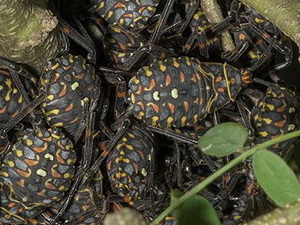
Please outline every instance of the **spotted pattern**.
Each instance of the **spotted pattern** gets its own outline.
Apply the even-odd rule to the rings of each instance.
[[[259,143],[267,141],[279,136],[295,130],[299,129],[300,119],[299,108],[300,110],[300,103],[298,98],[295,92],[285,87],[277,85],[277,88],[269,87],[264,97],[259,100],[257,105],[253,108],[252,113],[253,121],[256,132],[258,136],[256,141]],[[287,149],[291,144],[295,142],[295,138],[287,141],[276,144],[271,147],[272,150],[279,153]]]
[[[140,33],[135,32],[131,32],[131,31],[118,26],[109,25],[104,39],[105,51],[108,57],[107,59],[110,63],[112,67],[120,68],[122,69],[129,70],[125,67],[124,69],[123,67],[127,60],[135,56],[136,53],[144,47],[145,47],[148,41],[147,38]],[[143,57],[143,60],[138,61],[139,68],[147,64],[151,60],[155,59],[156,60],[161,60],[170,57],[177,56],[174,52],[165,48],[158,46],[152,46],[151,53],[149,57]]]
[[[151,154],[154,150],[154,146],[151,134],[147,130],[135,128],[132,127],[126,131],[124,135],[119,140],[114,148],[112,149],[107,157],[106,166],[108,175],[112,189],[121,196],[126,198],[130,200],[135,200],[140,199],[144,196],[148,186],[150,176]]]
[[[70,134],[74,137],[80,126],[84,126],[83,123],[84,115],[85,110],[93,96],[95,88],[99,86],[99,82],[95,75],[95,71],[92,65],[86,63],[85,59],[81,56],[73,56],[69,54],[52,60],[50,60],[44,74],[42,74],[39,85],[41,91],[45,92],[47,96],[41,105],[41,107],[49,124],[53,127],[62,127]]]
[[[118,25],[119,26],[137,29],[142,29],[147,22],[149,18],[153,16],[156,10],[159,0],[117,0],[119,1],[113,0],[92,0],[93,7],[93,11],[94,11],[102,17],[110,24]]]
[[[26,106],[25,101],[20,92],[17,88],[13,81],[9,72],[5,70],[1,69],[0,70],[0,123],[4,124],[12,118],[19,114],[22,109]],[[26,89],[29,95],[34,96],[34,90],[32,89]],[[30,87],[30,85],[24,78],[24,87]]]
[[[17,192],[16,194],[15,191],[12,186],[2,183],[0,183],[0,199],[1,203],[0,210],[0,224],[27,224],[27,218],[33,217],[42,212],[46,207],[44,205],[37,203],[39,204],[34,204],[23,203],[21,199],[17,196]]]
[[[205,34],[212,26],[209,22],[202,8],[200,7],[199,7],[193,16],[191,20],[189,25],[191,29],[192,32],[198,32],[197,43],[200,53],[203,56],[207,56],[206,50],[207,52],[210,48],[215,50],[220,48],[220,39],[218,35],[209,38],[205,36]]]
[[[129,86],[130,101],[133,108],[133,115],[147,124],[160,127],[181,127],[189,125],[194,125],[200,120],[204,119],[206,115],[215,111],[229,103],[230,101],[234,101],[236,96],[240,91],[243,85],[251,82],[251,75],[246,71],[241,71],[234,67],[227,64],[200,62],[197,58],[182,57],[177,58],[168,58],[162,61],[157,61],[149,66],[142,67],[130,81]]]
[[[105,40],[104,40],[106,52],[110,61],[114,67],[119,67],[126,62],[127,59],[132,56],[137,49],[143,46],[143,43],[147,43],[147,39],[145,37],[138,33],[134,33],[130,31],[126,30],[121,27],[112,25],[107,27],[107,32],[105,36]]]
[[[100,224],[103,220],[105,213],[100,210],[105,207],[104,205],[105,203],[103,193],[103,187],[102,182],[103,178],[99,169],[89,184],[84,186],[76,191],[75,194],[64,213],[60,218],[61,221],[64,220],[64,224],[68,224],[73,225],[73,224],[92,225],[96,225]],[[68,196],[67,195],[44,212],[48,214],[49,218],[53,218],[58,212],[65,203],[65,201]],[[44,217],[39,215],[33,219],[29,220],[32,224],[48,225],[48,221]]]
[[[96,224],[94,225],[100,224],[103,218],[103,215],[99,212],[95,203],[95,198],[93,189],[89,186],[86,187],[78,190],[74,196],[70,204],[66,210],[61,218],[65,220],[65,224],[82,224],[91,225]],[[61,207],[64,202],[65,199],[62,199],[62,200],[51,207],[51,211],[56,212],[56,214]]]
[[[235,44],[236,48],[233,50],[222,54],[222,58],[231,61],[235,61],[239,60],[239,65],[241,62],[243,66],[251,66],[257,61],[261,59],[265,55],[263,55],[267,50],[268,46],[273,42],[273,47],[281,52],[288,50],[284,47],[286,40],[286,36],[280,32],[280,30],[273,24],[261,15],[252,9],[246,6],[240,6],[243,8],[239,10],[238,18],[238,22],[240,25],[237,24],[233,26],[233,29],[228,29],[232,34]],[[255,26],[255,28],[250,26],[239,26],[242,25],[248,25],[251,24]],[[256,33],[258,28],[262,33],[260,34]]]
[[[178,134],[184,135],[191,138],[198,139],[206,133],[213,125],[211,122],[204,120],[200,120],[199,122],[192,127],[186,126],[188,127],[172,128],[166,128],[166,130],[169,130]]]
[[[1,207],[0,214],[7,218],[6,212],[10,211],[14,215],[10,217],[18,217],[26,219],[33,217],[36,211],[40,211],[60,200],[65,194],[70,187],[75,171],[76,152],[73,149],[73,145],[71,141],[65,137],[61,131],[51,129],[42,128],[32,131],[26,131],[24,136],[17,141],[13,146],[11,151],[6,155],[0,169],[0,182],[6,190],[0,194],[2,199],[7,201],[1,201]]]

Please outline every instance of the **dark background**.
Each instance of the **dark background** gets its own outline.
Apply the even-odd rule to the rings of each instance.
[[[293,48],[293,60],[290,66],[287,67],[283,69],[278,72],[281,78],[287,83],[291,85],[295,85],[299,93],[300,91],[300,64],[298,59],[299,57],[299,50],[298,48],[294,43]]]

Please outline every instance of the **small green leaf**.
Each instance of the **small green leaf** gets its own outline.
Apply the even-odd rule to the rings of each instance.
[[[208,200],[201,196],[196,195],[190,198],[176,209],[174,211],[175,218],[177,223],[177,225],[220,225],[221,223],[218,218],[216,212]],[[172,191],[171,196],[172,201],[177,201],[175,200],[183,194],[179,191],[179,190],[176,190]]]
[[[247,131],[245,127],[237,123],[230,122],[226,122],[218,125],[214,127],[209,130],[199,139],[198,144],[203,152],[209,155],[221,157],[229,155],[241,149],[244,145],[247,140],[248,136]]]
[[[267,150],[261,150],[253,155],[253,169],[258,182],[269,197],[271,199],[279,206],[282,207],[287,204],[295,202],[300,196],[300,184],[297,179],[295,175],[291,169],[284,160],[274,153]]]

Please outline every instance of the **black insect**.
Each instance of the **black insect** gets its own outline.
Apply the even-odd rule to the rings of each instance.
[[[35,108],[41,104],[45,117],[52,128],[61,127],[66,130],[71,138],[77,142],[86,127],[85,138],[85,144],[81,153],[77,152],[76,156],[81,155],[82,159],[78,166],[77,171],[73,171],[72,177],[68,174],[63,175],[72,185],[65,201],[58,213],[50,223],[55,223],[58,217],[64,212],[76,191],[84,173],[87,169],[92,159],[93,141],[93,127],[95,123],[95,110],[98,104],[99,93],[100,84],[96,77],[94,67],[86,63],[82,56],[74,56],[68,54],[49,61],[45,71],[40,78],[39,96],[31,102],[17,115],[18,119],[13,118],[2,128],[1,132],[6,133],[8,129],[12,127]],[[80,35],[69,26],[65,24],[62,30],[75,40],[81,42]],[[37,132],[40,136],[45,133],[44,128],[33,124],[33,132]],[[62,195],[70,187],[60,187]],[[94,62],[92,53],[87,57],[90,62]],[[10,69],[16,68],[15,64],[12,63],[8,65]],[[73,182],[72,178],[76,172],[76,180]],[[60,158],[55,160],[61,160],[69,155],[65,155]],[[92,48],[87,44],[83,45],[88,49]],[[48,205],[44,205],[43,209],[50,206],[51,201]],[[47,163],[47,161],[41,160],[41,163]],[[43,189],[42,185],[49,185],[42,183],[40,188]],[[18,70],[14,73],[20,73],[21,70]],[[31,211],[26,209],[27,213],[31,213]],[[57,150],[53,146],[52,151]]]
[[[100,30],[106,30],[104,33],[104,47],[110,56],[112,65],[127,71],[131,70],[137,62],[141,62],[142,56],[146,53],[150,53],[150,55],[160,58],[167,54],[175,54],[165,48],[156,46],[161,36],[165,33],[169,26],[171,27],[175,26],[177,19],[172,25],[167,25],[168,20],[175,4],[175,0],[169,0],[165,2],[161,1],[148,1],[144,2],[134,1],[93,1],[92,11],[102,17],[108,22],[108,26]],[[182,23],[179,23],[180,27],[179,30],[184,30],[195,11],[195,7],[199,5],[199,0],[194,0],[185,4],[189,6]],[[147,29],[149,31],[145,31],[152,23],[155,23],[154,29]],[[118,63],[121,65],[116,65],[113,63]],[[158,8],[163,9],[159,12]]]
[[[100,83],[95,73],[94,67],[86,62],[85,58],[79,55],[75,56],[68,54],[49,61],[44,73],[41,75],[39,90],[47,95],[41,105],[47,121],[52,127],[63,127],[75,140],[79,138],[85,127],[85,119],[86,115],[85,113],[89,111],[89,105],[93,98],[99,98],[100,93],[98,89],[100,89]]]
[[[264,17],[250,8],[239,4],[237,0],[233,0],[229,14],[221,23],[216,25],[212,28],[213,32],[223,30],[226,26],[233,36],[236,47],[233,51],[222,53],[222,57],[228,61],[234,62],[240,59],[245,66],[249,60],[252,64],[261,59],[265,53],[270,50],[269,57],[264,58],[266,62],[269,59],[271,55],[274,56],[274,54],[270,54],[272,49],[274,49],[285,57],[285,61],[274,65],[271,70],[278,70],[283,68],[290,64],[292,59],[292,53],[290,40],[276,27]],[[272,47],[268,50],[267,50],[271,44]]]
[[[203,10],[199,5],[198,10],[194,12],[193,16],[190,21],[189,25],[191,30],[191,34],[189,36],[187,41],[183,47],[182,51],[184,52],[182,53],[187,53],[193,49],[197,47],[201,56],[208,58],[209,57],[209,53],[212,53],[212,51],[220,51],[220,38],[218,35],[210,36],[207,35],[210,30],[211,32],[212,26],[212,25],[208,20]],[[182,31],[178,30],[178,34]],[[196,44],[193,43],[196,41]]]
[[[59,130],[53,129],[39,128],[41,129],[30,130],[26,131],[24,136],[19,139],[5,157],[0,168],[0,183],[2,188],[1,195],[1,222],[6,223],[27,223],[26,220],[34,217],[62,198],[71,186],[72,182],[72,178],[75,174],[75,170],[76,152],[74,151],[72,142]]]
[[[252,118],[254,126],[255,134],[257,138],[257,143],[261,143],[272,139],[292,131],[299,129],[300,122],[299,107],[300,107],[299,98],[295,91],[289,88],[285,85],[278,83],[278,84],[268,87],[267,91],[261,98],[257,100],[256,104],[252,110]],[[270,149],[275,152],[285,157],[289,155],[289,150],[294,143],[298,139],[292,139],[287,141],[279,143],[271,147]]]
[[[0,94],[1,98],[0,102],[1,104],[0,109],[1,107],[0,114],[0,121],[3,125],[7,122],[12,118],[21,112],[22,108],[26,107],[26,103],[24,98],[22,94],[23,91],[28,93],[33,97],[36,95],[35,90],[33,89],[31,81],[23,77],[24,84],[24,86],[22,82],[20,86],[17,86],[20,84],[15,82],[15,77],[7,70],[1,69],[0,72],[0,79],[1,87]],[[20,90],[25,87],[27,86],[27,89]],[[36,79],[35,82],[36,84]],[[30,87],[31,84],[31,89]]]
[[[160,0],[142,1],[128,1],[124,0],[118,1],[107,0],[101,1],[97,0],[93,0],[92,3],[93,11],[95,12],[105,19],[109,24],[116,25],[123,27],[127,27],[134,30],[139,30],[145,27],[149,19],[154,15]]]
[[[116,134],[117,140],[111,140],[114,144],[106,159],[106,166],[107,172],[112,189],[115,192],[122,197],[128,202],[136,202],[134,201],[145,199],[151,185],[153,185],[154,159],[155,144],[153,135],[145,129],[142,129],[135,126],[131,126],[125,130],[120,130],[123,134],[120,136]]]
[[[140,69],[134,77],[130,80],[129,85],[130,102],[134,116],[149,125],[165,128],[166,127],[177,127],[192,126],[196,124],[199,120],[203,120],[207,115],[221,108],[236,98],[242,88],[252,82],[252,76],[250,70],[238,69],[226,63],[212,63],[200,62],[197,58],[182,57],[177,58],[169,58],[163,61],[157,61],[150,65]]]

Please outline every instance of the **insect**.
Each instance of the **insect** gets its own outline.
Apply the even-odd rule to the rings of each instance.
[[[201,7],[198,7],[197,11],[194,13],[189,24],[189,25],[191,29],[191,33],[186,43],[183,47],[183,53],[187,53],[191,50],[192,50],[194,42],[196,40],[200,55],[207,58],[209,57],[209,53],[213,52],[208,50],[215,50],[220,49],[220,38],[216,35],[212,37],[207,37],[207,33],[212,27],[212,26],[207,19],[207,18],[204,11],[203,11]]]
[[[94,67],[86,62],[85,58],[79,55],[75,56],[68,54],[49,61],[44,73],[41,76],[39,84],[39,90],[47,95],[41,105],[41,107],[45,115],[47,122],[53,127],[63,127],[73,138],[74,136],[76,141],[80,136],[85,127],[85,111],[89,111],[88,106],[92,99],[93,98],[98,98],[99,96],[94,97],[95,93],[100,94],[96,89],[100,86],[99,80],[96,76]]]
[[[0,69],[0,80],[1,84],[0,97],[1,106],[0,121],[0,161],[2,161],[5,155],[10,149],[11,144],[10,141],[15,137],[22,135],[16,133],[22,133],[22,129],[24,129],[24,124],[19,124],[19,126],[15,126],[30,113],[31,119],[24,120],[24,122],[33,124],[31,126],[35,126],[36,119],[33,110],[36,106],[40,104],[41,97],[36,97],[36,90],[34,86],[37,82],[35,78],[23,68],[16,65],[5,59],[0,57],[0,63],[8,69]],[[12,129],[14,129],[15,133],[7,134]],[[34,97],[36,99],[31,102]]]
[[[20,192],[20,199],[26,201],[29,199],[29,204],[39,206],[39,208],[31,208],[25,205],[25,209],[20,209],[21,212],[25,211],[25,215],[20,216],[21,220],[24,216],[29,219],[35,217],[37,213],[43,211],[50,206],[61,199],[69,188],[70,189],[63,203],[54,218],[49,224],[54,224],[57,220],[65,211],[72,199],[82,179],[82,176],[86,171],[92,159],[94,125],[95,121],[95,113],[93,110],[87,114],[86,122],[87,126],[85,133],[85,139],[82,153],[81,154],[81,161],[76,170],[74,164],[79,153],[74,151],[67,153],[63,150],[69,150],[74,147],[69,139],[64,139],[64,134],[56,130],[60,128],[51,128],[47,129],[39,126],[35,127],[29,134],[24,136],[23,142],[13,155],[16,159],[7,158],[11,154],[5,155],[4,162],[5,166],[1,167],[1,175],[8,178],[1,183],[9,183],[12,188],[13,192]],[[29,196],[27,192],[34,193],[38,191],[37,195]],[[14,210],[18,210],[19,205],[13,205]],[[23,188],[27,181],[29,183],[27,189]],[[31,148],[36,152],[36,156],[31,153]],[[21,174],[15,178],[15,172]],[[51,171],[50,178],[47,175],[48,171]],[[25,158],[23,163],[20,158],[23,156]],[[29,180],[21,179],[23,175]],[[13,199],[9,197],[8,203]],[[36,141],[38,146],[34,146]],[[34,173],[31,177],[32,169]],[[73,181],[73,176],[77,178]],[[44,191],[50,189],[48,193]],[[36,174],[42,177],[36,177]],[[73,171],[68,167],[72,167]],[[12,180],[12,184],[10,184],[10,180]],[[58,185],[57,190],[54,189]],[[8,168],[13,166],[13,169]],[[13,215],[13,218],[18,217]],[[19,186],[20,190],[16,188]],[[58,139],[57,144],[55,141]],[[59,179],[61,177],[61,183]],[[11,195],[9,191],[8,195]],[[32,184],[37,183],[37,185]]]
[[[65,212],[69,212],[66,210],[71,207],[72,201],[78,190],[80,190],[86,186],[82,186],[84,182],[84,178],[85,174],[87,174],[90,167],[93,162],[94,138],[94,129],[96,113],[94,107],[97,106],[97,101],[98,100],[94,99],[91,102],[90,106],[91,106],[86,118],[86,126],[84,138],[84,145],[82,148],[81,155],[81,159],[76,171],[75,176],[76,179],[73,182],[69,192],[68,193],[68,194],[61,205],[60,203],[60,208],[58,208],[57,213],[54,217],[49,224],[50,225],[54,225],[57,220],[65,214]]]
[[[96,77],[94,66],[90,65],[95,62],[95,50],[90,42],[85,40],[80,34],[65,22],[62,20],[60,21],[61,37],[65,49],[69,49],[68,36],[85,49],[86,49],[88,53],[85,59],[82,55],[74,56],[70,54],[66,54],[63,50],[61,56],[47,61],[47,65],[39,80],[38,90],[39,96],[33,100],[38,102],[31,107],[33,108],[28,107],[28,110],[31,111],[40,104],[39,98],[42,102],[41,107],[50,126],[55,127],[61,127],[76,141],[79,139],[85,127],[85,118],[86,112],[89,112],[89,107],[93,99],[98,99],[100,95],[100,80]],[[23,71],[25,71],[23,67],[13,62],[6,62],[6,65],[15,76],[22,75]],[[30,101],[25,91],[21,92],[21,87],[19,89],[28,106]],[[9,126],[5,124],[3,131],[7,132]],[[27,112],[23,111],[25,115]]]
[[[145,2],[131,1],[112,1],[109,0],[105,1],[94,1],[94,11],[108,21],[108,27],[101,30],[107,30],[107,37],[104,38],[107,52],[108,50],[108,54],[112,59],[112,65],[116,66],[120,69],[130,71],[138,61],[142,59],[142,56],[146,53],[156,56],[162,57],[165,53],[170,51],[155,45],[160,39],[166,28],[167,20],[175,3],[175,0],[169,0],[165,2],[161,1],[149,1]],[[151,33],[143,35],[142,32],[146,34],[145,28],[150,24],[147,24],[149,18],[154,18],[155,23],[155,27]],[[189,13],[187,13],[182,26],[184,28],[190,19]],[[191,5],[198,5],[200,1],[196,0],[193,0]],[[114,65],[113,62],[121,62],[127,60],[121,65]],[[155,14],[157,8],[162,8],[162,12]],[[194,7],[190,7],[188,12],[194,12]],[[126,19],[122,17],[126,15]],[[149,39],[145,37],[149,35]],[[125,56],[130,56],[129,58]]]
[[[299,97],[295,91],[289,88],[282,84],[279,83],[272,86],[269,86],[264,96],[259,99],[256,103],[252,110],[252,118],[257,139],[256,142],[261,143],[287,133],[298,129],[300,123],[299,106],[300,108]],[[279,143],[270,147],[271,150],[283,156],[283,157],[287,155],[287,151],[292,144],[295,143],[296,139],[292,139],[287,141]]]
[[[150,23],[157,22],[157,26],[158,30],[154,31],[154,35],[160,35],[161,28],[163,28],[168,18],[175,3],[175,1],[173,0],[162,1],[158,0],[144,1],[134,1],[122,0],[118,1],[106,0],[102,1],[96,0],[91,1],[91,12],[99,15],[106,20],[109,24],[114,25],[125,28],[134,32],[140,32],[146,28]],[[180,29],[183,30],[188,23],[195,10],[195,6],[199,5],[199,0],[193,0],[183,3],[189,8],[186,12],[186,17],[182,24]],[[150,18],[152,21],[150,22]]]
[[[145,129],[142,129],[135,126],[131,126],[125,130],[120,130],[123,134],[114,142],[115,144],[109,153],[106,159],[106,166],[107,172],[112,189],[115,192],[122,197],[128,202],[144,199],[148,190],[153,178],[153,174],[154,168],[153,168],[155,145],[153,141],[153,135]]]
[[[27,219],[32,218],[62,198],[67,190],[70,188],[75,171],[76,152],[74,151],[72,142],[59,130],[50,128],[38,128],[40,129],[26,130],[25,136],[21,137],[13,146],[10,152],[6,155],[0,168],[0,180],[3,190],[1,193],[1,222],[6,223],[13,223],[17,221],[24,223]]]
[[[0,89],[0,126],[3,127],[9,120],[13,118],[20,113],[20,112],[26,105],[24,99],[18,89],[14,83],[8,70],[0,69],[0,84],[1,82]],[[3,135],[0,139],[0,159],[2,160],[4,156],[8,142],[8,140],[7,135]]]
[[[5,127],[7,132],[12,128],[8,122],[8,121],[18,117],[21,115],[19,115],[25,107],[27,105],[31,102],[30,101],[36,97],[37,93],[35,86],[38,80],[26,70],[22,67],[7,60],[1,57],[0,58],[0,64],[8,69],[0,69],[0,79],[1,83],[0,100],[1,104],[0,123],[1,128]],[[31,111],[31,115],[34,119],[34,115]],[[3,132],[2,135],[6,136]]]
[[[151,47],[151,52],[149,52],[149,59],[141,58],[143,54],[148,52],[149,48],[147,44],[148,40],[144,35],[127,30],[122,27],[117,26],[113,25],[108,25],[106,29],[106,34],[104,38],[104,47],[105,51],[109,58],[109,62],[113,65],[111,66],[124,70],[129,71],[134,68],[138,61],[139,67],[141,63],[145,65],[145,62],[150,61],[154,59],[163,59],[167,56],[171,57],[176,55],[174,51],[152,44]],[[144,61],[138,60],[143,59]]]
[[[214,33],[218,30],[223,30],[226,26],[231,33],[232,33],[236,47],[234,50],[222,53],[222,58],[223,58],[230,62],[234,62],[241,58],[244,65],[249,59],[252,64],[253,63],[261,58],[268,48],[269,44],[274,49],[285,57],[285,60],[273,66],[272,70],[278,70],[283,68],[290,64],[292,59],[290,42],[280,30],[262,16],[250,8],[240,4],[235,0],[232,3],[229,15],[221,23],[216,25],[212,29]],[[267,61],[270,56],[275,54],[269,54],[269,57],[264,59]]]
[[[103,221],[103,216],[100,211],[99,211],[95,202],[95,194],[93,190],[90,185],[86,187],[78,189],[71,202],[66,210],[57,223],[62,224],[98,224]],[[43,224],[48,225],[54,215],[58,213],[59,209],[61,208],[64,203],[65,197],[57,203],[53,205],[41,214],[34,218],[29,220],[29,222],[37,224]],[[58,222],[62,220],[64,222]]]
[[[163,61],[157,61],[149,66],[142,67],[133,78],[129,81],[129,88],[130,102],[133,115],[138,119],[149,125],[165,128],[168,127],[182,127],[195,124],[200,120],[204,119],[207,115],[223,107],[231,101],[235,101],[236,97],[242,88],[252,82],[251,68],[247,69],[238,69],[226,63],[212,63],[200,62],[197,58],[182,57],[177,58],[168,58]]]
[[[241,186],[239,187],[235,187],[233,193],[229,193],[228,202],[223,211],[230,210],[226,214],[222,219],[222,223],[227,225],[232,224],[239,224],[244,223],[260,215],[271,211],[273,208],[267,198],[262,189],[258,185],[253,173],[252,166],[250,165],[243,165],[245,172],[244,171],[245,176]],[[249,160],[246,164],[251,164]]]
[[[69,54],[50,60],[47,68],[40,78],[39,87],[39,96],[29,103],[29,99],[26,92],[22,92],[22,97],[27,98],[26,104],[26,109],[24,108],[16,120],[11,120],[2,127],[2,132],[7,133],[15,124],[29,113],[42,102],[41,107],[49,124],[53,127],[62,127],[76,140],[80,137],[85,127],[84,118],[85,120],[85,111],[89,110],[89,106],[93,98],[97,100],[100,94],[99,89],[100,84],[95,75],[94,69],[91,65],[87,64],[82,56],[73,56]],[[10,67],[14,67],[13,63]]]
[[[86,63],[82,56],[73,56],[68,54],[49,61],[49,64],[44,74],[42,75],[40,80],[39,95],[42,101],[42,108],[49,123],[53,127],[62,127],[69,132],[69,135],[72,136],[75,141],[77,141],[86,127],[85,138],[85,143],[84,148],[81,154],[82,160],[77,169],[76,174],[76,180],[71,182],[72,184],[70,190],[63,206],[59,211],[55,218],[50,223],[55,223],[57,218],[64,212],[71,200],[82,178],[81,174],[87,169],[92,159],[92,152],[93,146],[92,142],[93,138],[93,128],[95,121],[95,109],[97,106],[99,95],[99,84],[97,79],[95,76],[94,67]],[[39,104],[36,104],[31,107],[27,104],[23,117]],[[68,30],[66,27],[64,32],[72,32],[72,29]],[[55,116],[59,113],[59,118]],[[13,64],[9,66],[13,67]]]
[[[49,219],[50,223],[47,223],[47,225],[52,224],[59,221],[64,221],[63,224],[99,224],[103,219],[108,210],[107,201],[103,194],[103,177],[101,172],[98,167],[92,176],[84,176],[88,175],[90,170],[87,171],[88,165],[86,165],[86,161],[90,163],[87,158],[91,155],[92,148],[88,149],[91,144],[92,140],[90,137],[86,137],[85,144],[84,149],[85,147],[86,152],[83,156],[82,161],[77,170],[76,174],[77,178],[73,184],[72,188],[66,196],[47,210],[50,214]],[[87,129],[90,130],[86,133],[93,131],[89,129],[93,128],[89,125]]]
[[[153,16],[159,3],[159,0],[154,0],[141,2],[136,0],[132,1],[123,0],[119,1],[106,0],[102,1],[98,0],[92,0],[92,7],[93,7],[92,11],[94,11],[106,20],[110,24],[126,27],[133,29],[139,30],[145,26],[149,18]]]
[[[22,95],[16,86],[12,78],[11,79],[11,75],[8,70],[1,69],[0,72],[0,77],[1,89],[0,91],[1,101],[0,120],[2,124],[6,123],[10,119],[15,116],[24,108],[26,104],[22,96]]]

